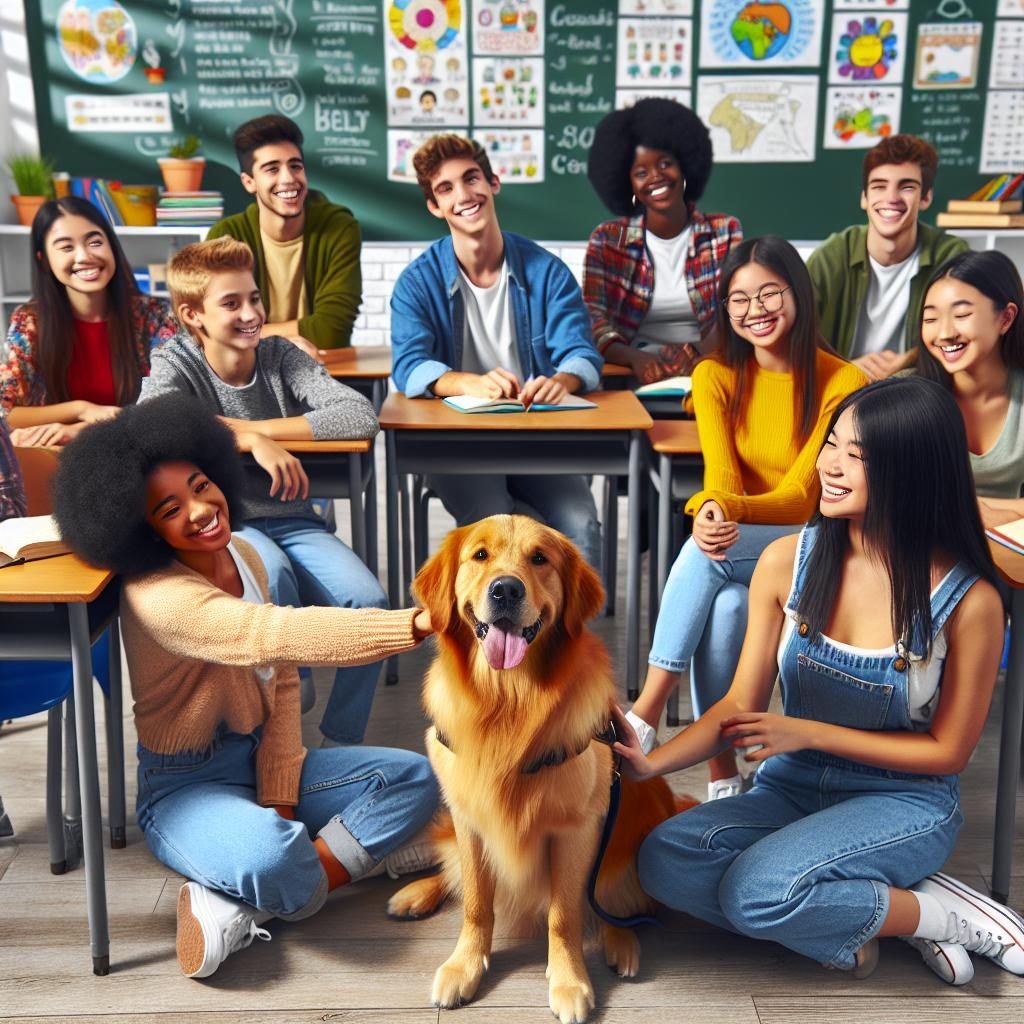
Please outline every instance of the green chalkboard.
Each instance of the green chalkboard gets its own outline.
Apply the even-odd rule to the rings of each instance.
[[[938,145],[942,158],[934,210],[973,191],[986,176],[979,170],[997,0],[877,0],[869,12],[847,2],[709,0],[277,0],[25,0],[41,147],[63,171],[138,183],[159,181],[156,158],[186,132],[200,136],[208,166],[202,187],[224,191],[228,213],[246,205],[229,139],[239,123],[265,112],[286,113],[302,125],[310,184],[355,210],[368,240],[432,239],[445,225],[427,214],[419,190],[407,180],[416,141],[435,130],[471,131],[493,151],[504,184],[498,206],[503,226],[540,239],[582,240],[606,214],[592,193],[584,171],[595,124],[633,88],[687,99],[712,124],[719,159],[701,208],[735,213],[749,235],[773,231],[794,239],[815,239],[862,217],[858,202],[862,147],[894,128],[926,136]],[[975,83],[967,88],[915,89],[917,31],[923,23],[981,27],[980,43],[974,40]],[[833,37],[836,20],[847,32],[850,58],[840,80]],[[848,145],[836,129],[836,111],[849,130]],[[783,66],[777,60],[802,49],[802,59]],[[727,162],[728,150],[737,148],[744,162]],[[845,89],[842,103],[830,90]]]

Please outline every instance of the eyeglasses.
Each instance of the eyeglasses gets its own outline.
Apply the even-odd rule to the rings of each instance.
[[[741,321],[747,316],[752,302],[756,301],[765,313],[775,313],[782,309],[783,301],[784,292],[791,290],[788,286],[781,289],[774,285],[769,285],[761,288],[756,295],[752,297],[740,292],[733,293],[728,296],[726,302],[726,308],[729,318],[735,321]]]

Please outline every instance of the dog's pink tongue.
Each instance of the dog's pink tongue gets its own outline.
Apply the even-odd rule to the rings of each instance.
[[[508,669],[516,667],[524,659],[528,645],[526,639],[518,632],[507,632],[492,624],[483,642],[484,654],[491,667],[497,669]]]

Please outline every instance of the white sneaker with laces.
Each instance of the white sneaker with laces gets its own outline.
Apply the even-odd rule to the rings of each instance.
[[[946,983],[955,986],[961,986],[969,983],[974,978],[974,965],[966,948],[956,943],[913,937],[904,937],[903,941],[917,949],[926,965]]]
[[[728,778],[711,781],[708,785],[708,801],[716,800],[738,795],[745,791],[743,778],[738,774]]]
[[[440,863],[438,853],[432,840],[431,826],[430,823],[407,843],[388,854],[362,877],[377,877],[386,873],[392,880],[402,876],[428,870],[435,867]]]
[[[250,945],[255,938],[267,941],[271,939],[270,932],[258,926],[273,915],[259,912],[247,904],[193,882],[187,882],[180,889],[177,908],[177,956],[182,971],[187,977],[202,978],[211,976],[229,955]]]
[[[648,755],[657,745],[657,730],[630,710],[625,712],[625,716],[637,735],[640,742],[643,753]]]
[[[1024,920],[1016,912],[948,875],[936,872],[914,887],[916,891],[930,895],[938,901],[949,918],[949,931],[944,940],[958,943],[969,951],[984,955],[1011,973],[1024,976]]]

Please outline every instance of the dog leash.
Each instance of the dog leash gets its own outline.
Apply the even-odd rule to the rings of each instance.
[[[597,900],[596,889],[599,872],[615,825],[621,796],[621,787],[620,758],[613,754],[613,774],[610,788],[609,805],[596,858],[590,873],[587,890],[588,900],[593,911],[601,920],[612,926],[622,928],[631,928],[641,924],[652,924],[660,926],[662,922],[650,915],[636,915],[626,918],[610,914],[601,907]],[[594,738],[609,744],[615,741],[614,727],[610,722],[604,732]]]

